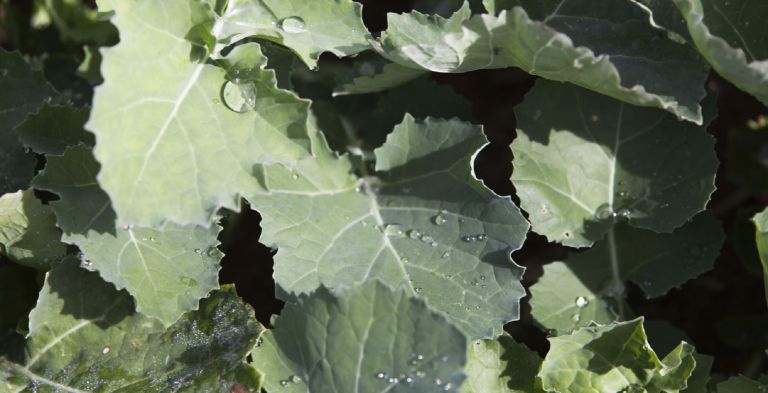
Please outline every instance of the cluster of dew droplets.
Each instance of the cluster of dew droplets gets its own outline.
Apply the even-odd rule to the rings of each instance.
[[[391,375],[384,371],[375,372],[374,377],[390,385],[405,384],[409,386],[413,385],[418,380],[429,380],[429,375],[422,368],[425,358],[422,354],[412,353],[409,361],[410,369],[411,369],[409,373],[395,373]],[[454,384],[450,382],[445,382],[440,378],[438,377],[428,383],[434,383],[441,391],[450,391],[454,389]],[[447,362],[449,357],[443,356],[440,360],[443,362]]]
[[[301,378],[295,375],[292,375],[287,378],[280,381],[280,385],[284,387],[286,387],[290,385],[291,384],[296,384],[302,382]]]

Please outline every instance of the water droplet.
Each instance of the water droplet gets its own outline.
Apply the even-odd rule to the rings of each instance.
[[[256,102],[256,95],[257,91],[256,86],[252,83],[238,83],[239,79],[234,81],[227,81],[224,86],[222,93],[222,97],[223,101],[230,110],[239,113],[244,113],[254,109]]]
[[[442,259],[446,259],[450,257],[451,254],[450,251],[445,251],[441,256]]]
[[[486,280],[486,276],[482,275],[480,277],[481,282],[482,281]]]
[[[111,351],[111,348],[109,346],[105,346],[102,351],[102,354],[106,355],[107,354]]]
[[[298,174],[294,173],[292,176],[292,179],[295,180],[299,180],[300,176]]]
[[[417,370],[415,374],[418,378],[425,378],[426,376],[426,372],[419,370]]]
[[[408,235],[410,238],[415,240],[418,239],[422,236],[420,232],[417,230],[410,230],[409,232],[408,230]]]
[[[479,241],[486,241],[488,237],[486,234],[480,234],[476,236],[476,240]]]
[[[582,308],[588,305],[589,301],[584,297],[582,296],[580,296],[575,299],[575,303],[577,307]]]
[[[424,290],[422,288],[418,287],[417,287],[413,289],[416,293],[420,293]]]
[[[403,230],[399,224],[387,224],[384,229],[384,233],[387,237],[392,238],[402,238],[406,235],[405,234]]]
[[[435,384],[438,386],[440,386],[444,383],[443,382],[440,378],[436,378],[435,380]]]
[[[281,386],[286,387],[288,386],[290,382],[287,380],[281,380],[280,383]]]
[[[298,383],[301,382],[301,378],[296,375],[292,375],[289,379],[290,381],[294,383]]]
[[[363,188],[361,186],[357,186],[355,189],[355,191],[359,193],[363,192]]]
[[[218,255],[218,249],[215,247],[211,247],[207,249],[206,255],[210,257],[214,257]]]
[[[387,374],[383,372],[379,372],[376,374],[376,378],[380,379],[384,379],[387,378]]]
[[[201,254],[203,253],[201,249],[197,248],[193,250],[195,251],[194,252],[199,255],[203,255]]]
[[[434,238],[431,236],[426,234],[422,236],[421,240],[426,243],[432,243],[434,242]]]
[[[451,391],[449,390],[453,389],[453,384],[449,382],[450,383],[446,383],[443,388],[444,391]]]
[[[256,340],[255,347],[262,347],[264,342],[262,337],[260,337]]]
[[[283,19],[280,23],[280,28],[287,33],[294,34],[302,33],[306,32],[306,26],[304,20],[301,18],[296,16],[292,16]]]
[[[472,243],[470,242],[474,242],[477,240],[475,236],[470,235],[466,235],[461,238],[462,241]]]
[[[400,258],[401,262],[405,263],[409,263],[409,259],[406,257],[404,256]]]
[[[572,320],[574,322],[579,322],[580,320],[580,314],[576,313],[574,315],[573,313]]]
[[[440,226],[446,223],[447,220],[446,219],[442,214],[438,214],[432,218],[433,223],[438,226]]]
[[[623,208],[618,211],[618,216],[623,219],[630,219],[632,214],[630,210],[626,208]]]
[[[615,214],[612,207],[608,204],[604,204],[599,207],[595,213],[595,219],[602,221],[610,218]]]

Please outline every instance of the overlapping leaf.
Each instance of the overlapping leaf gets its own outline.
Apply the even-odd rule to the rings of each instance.
[[[374,47],[388,59],[407,66],[441,72],[463,72],[486,68],[516,67],[548,79],[570,82],[632,104],[662,108],[685,120],[701,124],[702,116],[699,102],[706,95],[703,86],[708,73],[694,50],[686,45],[666,38],[664,32],[652,26],[645,10],[633,2],[618,0],[596,3],[585,0],[517,0],[492,5],[496,11],[506,7],[497,16],[484,14],[471,16],[466,6],[449,18],[429,17],[417,12],[400,15],[390,14],[386,31]]]
[[[95,391],[188,392],[216,392],[229,391],[238,385],[256,392],[259,388],[259,375],[243,363],[263,328],[254,320],[252,310],[240,301],[232,287],[217,292],[203,302],[200,311],[190,313],[166,330],[162,325],[134,311],[131,299],[126,293],[117,291],[96,274],[79,268],[75,260],[66,260],[49,273],[37,304],[30,317],[30,328],[24,360],[16,363],[0,357],[0,387],[17,392],[91,392]]]
[[[632,321],[603,326],[584,327],[570,335],[550,338],[550,350],[544,360],[539,376],[546,391],[565,393],[612,393],[624,391],[677,392],[686,388],[688,379],[696,366],[693,347],[683,342],[664,358],[660,360],[656,353],[648,346],[642,317]]]
[[[66,150],[63,156],[48,155],[46,168],[34,181],[35,187],[57,193],[61,199],[50,203],[58,219],[58,224],[64,233],[62,240],[67,243],[76,245],[80,248],[84,267],[98,271],[104,279],[115,284],[119,289],[126,288],[136,300],[137,310],[149,316],[157,318],[167,326],[176,321],[183,313],[197,308],[199,300],[218,287],[218,262],[223,255],[216,249],[219,228],[216,224],[208,228],[193,226],[184,226],[168,223],[158,229],[124,226],[119,228],[115,223],[116,217],[109,198],[101,189],[96,181],[99,165],[94,159],[89,148],[85,146],[78,146]]]
[[[264,343],[252,353],[254,366],[265,374],[265,389],[271,392],[367,392],[456,391],[464,379],[464,367],[468,342],[466,337],[443,317],[429,310],[423,302],[412,297],[404,290],[394,291],[377,282],[369,282],[363,286],[333,294],[323,287],[308,295],[300,295],[293,304],[287,305],[275,322],[274,328],[266,333]]]
[[[51,154],[62,155],[67,147],[74,146],[81,143],[90,146],[94,144],[93,135],[84,130],[84,126],[88,118],[89,112],[88,108],[76,108],[64,105],[51,105],[45,104],[37,112],[32,114],[20,125],[16,129],[19,138],[23,144],[39,154]]]
[[[68,42],[91,44],[102,46],[108,45],[112,45],[117,42],[117,30],[95,10],[89,8],[79,0],[40,0],[41,4],[58,30],[63,41]]]
[[[217,20],[213,33],[220,45],[229,45],[249,36],[267,39],[283,45],[291,49],[311,68],[316,68],[318,57],[324,52],[330,52],[340,57],[352,55],[371,48],[368,42],[369,34],[362,21],[362,5],[351,0],[324,0],[320,1],[288,0],[230,0],[225,10]]]
[[[27,154],[14,131],[15,127],[22,123],[30,113],[35,112],[44,101],[48,100],[56,94],[55,90],[50,86],[41,72],[32,68],[18,53],[12,53],[0,48],[0,109],[0,154],[0,195],[27,188],[34,173],[35,158]]]
[[[589,246],[602,236],[619,215],[632,226],[662,232],[671,232],[704,208],[715,188],[714,179],[718,163],[714,150],[714,140],[703,127],[677,122],[671,115],[655,109],[634,107],[574,86],[540,80],[516,111],[518,118],[518,136],[511,146],[514,155],[512,181],[521,200],[521,207],[529,213],[533,230],[567,246],[580,247]]]
[[[586,252],[573,254],[564,262],[555,262],[544,266],[544,275],[531,289],[531,300],[532,314],[537,323],[546,329],[562,334],[587,325],[592,321],[603,324],[615,321],[627,315],[623,298],[625,281],[631,281],[640,287],[648,298],[662,296],[672,289],[712,268],[725,238],[719,222],[708,212],[699,215],[690,223],[670,234],[658,234],[650,231],[634,229],[624,224],[617,226],[606,241],[599,242]]]
[[[431,307],[444,313],[471,338],[498,336],[504,323],[518,317],[519,298],[525,294],[519,282],[523,269],[510,260],[510,253],[522,245],[529,225],[510,200],[494,194],[473,177],[471,162],[478,149],[487,143],[479,127],[455,120],[416,120],[408,115],[376,152],[376,173],[360,178],[351,174],[351,164],[346,157],[337,158],[320,138],[316,139],[313,150],[316,156],[297,165],[294,171],[281,166],[263,167],[261,175],[265,190],[250,197],[250,203],[264,216],[262,241],[277,248],[274,278],[283,291],[305,293],[323,285],[334,288],[376,279],[424,298]]]
[[[5,194],[0,199],[0,252],[19,264],[43,270],[47,269],[66,253],[66,246],[60,242],[61,233],[56,226],[56,219],[50,207],[41,203],[35,196],[32,188],[28,190]]]
[[[762,262],[764,277],[766,295],[766,299],[768,299],[768,208],[762,212],[756,215],[753,219],[756,229],[756,238],[758,251]]]
[[[525,345],[515,342],[513,338],[508,335],[504,335],[495,340],[477,340],[470,344],[466,369],[467,379],[460,390],[461,393],[535,393],[544,392],[536,378],[542,360],[536,353],[529,350]]]
[[[768,105],[768,39],[765,35],[763,22],[768,10],[768,4],[759,0],[730,1],[726,0],[673,0],[685,18],[692,39],[701,54],[719,74],[741,89],[755,96],[763,103]]]
[[[110,196],[121,225],[158,226],[167,220],[182,224],[209,225],[219,207],[239,208],[239,195],[253,192],[257,184],[250,174],[252,165],[262,162],[292,163],[307,154],[306,127],[308,104],[291,93],[277,89],[273,71],[263,69],[266,61],[255,44],[240,46],[219,62],[232,71],[228,82],[226,69],[195,60],[201,48],[184,40],[192,28],[212,21],[213,14],[206,4],[195,0],[143,1],[138,4],[121,1],[106,1],[98,3],[116,14],[112,20],[120,31],[121,43],[103,50],[102,72],[105,82],[96,89],[92,113],[87,128],[97,135],[95,154],[102,166],[98,182]]]
[[[372,61],[363,61],[356,64],[354,75],[347,77],[345,81],[334,90],[334,96],[360,94],[366,94],[384,91],[407,83],[425,74],[425,71],[403,66],[396,63],[392,63],[388,62],[384,63]]]
[[[717,393],[760,393],[764,391],[768,391],[768,377],[763,377],[761,381],[756,381],[741,375],[732,377],[725,381],[717,384]]]

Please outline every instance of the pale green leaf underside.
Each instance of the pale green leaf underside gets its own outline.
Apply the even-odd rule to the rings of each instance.
[[[80,247],[82,264],[89,269],[97,270],[104,279],[121,289],[125,288],[136,300],[137,310],[148,316],[158,318],[167,326],[175,322],[183,313],[197,308],[199,300],[218,287],[218,262],[223,255],[216,249],[219,227],[180,226],[169,222],[159,228],[119,227],[115,225],[116,216],[109,199],[96,182],[99,166],[86,146],[78,146],[67,150],[63,156],[48,155],[46,169],[36,177],[34,183],[35,187],[57,193],[61,199],[50,203],[58,219],[59,226],[64,232],[62,241]]]
[[[469,347],[467,364],[465,369],[467,378],[459,391],[463,393],[536,393],[543,392],[536,378],[542,359],[534,352],[528,349],[525,345],[515,342],[511,336],[504,335],[495,340],[477,340],[471,343]]]
[[[646,336],[642,324],[644,319],[640,318],[628,322],[583,328],[570,335],[550,338],[550,349],[543,362],[539,375],[546,391],[565,393],[615,393],[623,390],[674,393],[685,388],[687,381],[695,367],[692,347],[684,341],[661,361],[656,354],[648,345]]]
[[[121,42],[114,47],[103,49],[102,73],[106,82],[96,88],[92,113],[87,128],[96,135],[95,156],[102,165],[98,182],[110,196],[121,225],[158,226],[167,220],[182,224],[209,225],[215,212],[222,207],[236,210],[239,206],[239,195],[253,192],[257,184],[251,173],[252,165],[261,162],[292,162],[307,154],[306,127],[308,104],[291,93],[276,89],[273,71],[262,70],[265,60],[256,60],[249,79],[240,81],[243,92],[250,89],[251,107],[240,113],[231,110],[225,100],[226,71],[214,65],[190,62],[192,45],[183,38],[198,21],[191,20],[201,15],[213,18],[212,12],[200,1],[180,0],[156,1],[142,0],[137,2],[117,1],[99,3],[111,6],[115,13],[112,20],[120,32]]]
[[[540,326],[561,334],[567,333],[579,327],[587,326],[592,321],[603,324],[617,320],[620,305],[616,304],[614,297],[621,294],[625,281],[631,281],[641,288],[647,297],[657,297],[712,268],[725,237],[719,223],[711,213],[701,213],[689,223],[670,234],[658,234],[650,231],[631,228],[624,224],[616,226],[614,237],[615,262],[611,250],[610,240],[598,242],[594,247],[582,253],[574,253],[564,262],[555,262],[544,266],[544,275],[530,289],[532,297],[530,301],[533,317]],[[618,277],[621,281],[616,283],[614,277]]]
[[[628,215],[630,225],[659,232],[671,232],[704,208],[715,188],[714,179],[718,163],[714,148],[714,140],[703,127],[677,122],[673,116],[656,109],[635,107],[571,85],[539,80],[521,105],[515,111],[518,118],[518,136],[511,146],[514,155],[512,179],[521,200],[521,207],[529,213],[533,229],[550,240],[574,247],[584,247],[603,237],[613,213]]]
[[[30,316],[30,332],[26,345],[26,355],[21,365],[0,358],[0,381],[15,392],[62,392],[79,393],[99,391],[162,392],[168,391],[195,392],[227,392],[236,382],[258,391],[257,377],[252,371],[235,373],[242,368],[246,354],[250,351],[262,329],[253,317],[252,310],[240,301],[232,287],[216,292],[210,299],[204,300],[200,311],[188,314],[168,329],[153,320],[134,312],[131,298],[126,293],[117,291],[96,274],[79,268],[75,260],[65,260],[48,274],[37,304]]]
[[[64,255],[66,251],[66,246],[60,242],[61,233],[56,226],[56,219],[50,207],[41,203],[35,196],[32,189],[5,194],[0,199],[0,250],[3,254],[19,264],[47,271],[51,264]]]
[[[464,72],[487,68],[517,67],[543,78],[573,83],[634,105],[657,107],[669,111],[680,119],[692,121],[699,124],[703,121],[699,101],[706,95],[703,86],[708,73],[695,51],[688,47],[665,38],[662,32],[651,26],[648,17],[641,8],[629,1],[615,0],[597,3],[586,0],[545,1],[519,0],[507,2],[511,9],[502,11],[497,15],[482,14],[470,17],[466,7],[447,20],[439,17],[430,18],[417,12],[401,15],[389,14],[388,28],[374,46],[382,55],[395,62],[411,67],[439,72]]]
[[[762,263],[766,297],[768,300],[768,208],[754,216],[753,221],[756,228],[756,239],[758,251]]]
[[[768,11],[768,3],[760,0],[742,0],[738,1],[720,0],[673,0],[685,17],[690,34],[696,46],[702,55],[719,74],[741,89],[755,96],[764,104],[768,105],[768,38],[765,34],[764,18]]]
[[[455,391],[463,382],[468,339],[444,318],[428,309],[423,302],[412,297],[405,291],[394,291],[377,282],[369,282],[360,287],[333,293],[322,287],[309,295],[300,295],[294,304],[288,304],[274,324],[274,328],[266,333],[263,345],[254,349],[252,365],[265,374],[265,388],[271,392],[357,392],[402,392]]]
[[[503,324],[518,317],[519,300],[525,293],[519,281],[523,270],[511,261],[510,253],[522,245],[529,225],[509,198],[496,196],[473,177],[471,163],[476,152],[487,142],[479,127],[455,120],[429,119],[419,122],[408,116],[391,134],[382,148],[375,150],[377,177],[358,178],[350,173],[351,165],[346,158],[336,158],[321,140],[314,147],[317,157],[301,162],[293,172],[281,166],[263,167],[265,191],[249,198],[253,208],[262,213],[262,241],[277,248],[274,276],[277,284],[286,292],[308,293],[321,285],[333,288],[352,285],[375,279],[422,297],[432,308],[444,313],[470,337],[480,338],[500,335]]]
[[[49,85],[41,71],[33,69],[22,57],[19,53],[8,52],[0,47],[0,109],[0,165],[0,195],[27,188],[34,173],[35,160],[33,156],[26,153],[14,130],[20,124],[24,121],[29,114],[35,112],[44,101],[57,94],[53,87]]]
[[[228,45],[248,37],[264,38],[285,46],[294,51],[309,68],[316,68],[318,57],[324,52],[330,52],[339,57],[349,56],[371,48],[368,42],[369,34],[362,20],[362,5],[351,0],[230,0],[224,13],[218,19],[214,28],[214,35],[221,45]]]

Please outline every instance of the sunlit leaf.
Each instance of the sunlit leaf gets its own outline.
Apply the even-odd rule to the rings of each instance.
[[[461,393],[538,393],[543,391],[536,377],[542,362],[541,358],[522,344],[515,342],[513,338],[508,335],[504,335],[495,340],[476,340],[470,344],[466,369],[467,379],[460,390]]]
[[[20,264],[42,270],[46,270],[66,253],[66,246],[60,242],[61,233],[56,226],[56,219],[50,207],[41,203],[35,196],[32,188],[28,190],[5,194],[0,199],[0,251],[6,256]]]

